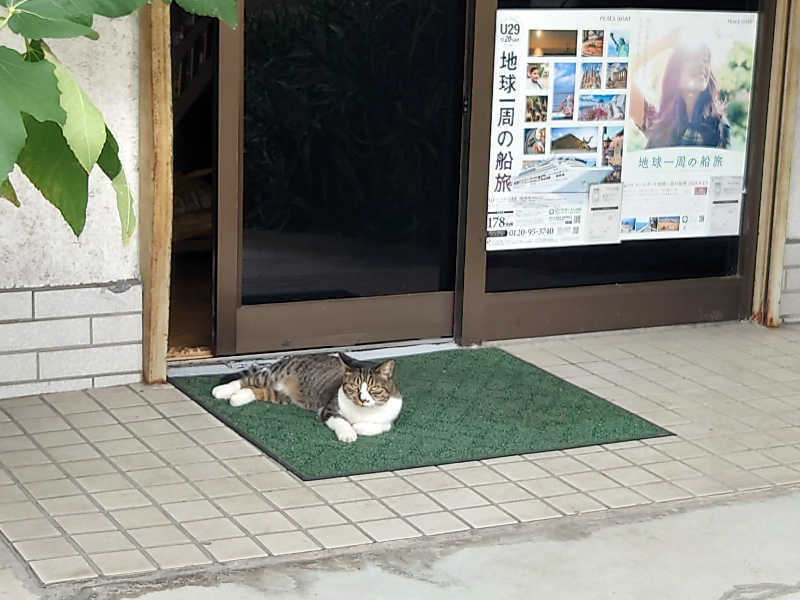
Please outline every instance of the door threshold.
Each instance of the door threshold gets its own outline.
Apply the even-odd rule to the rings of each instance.
[[[263,353],[190,360],[169,361],[167,372],[168,377],[235,374],[255,365],[267,365],[285,356],[318,353],[346,352],[355,358],[363,360],[379,360],[383,358],[428,353],[455,349],[459,347],[451,337],[431,340],[414,340],[406,342],[395,342],[379,344],[367,344],[355,346],[334,347],[318,349]]]

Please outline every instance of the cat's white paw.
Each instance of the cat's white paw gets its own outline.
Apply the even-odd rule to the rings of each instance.
[[[337,428],[336,432],[337,438],[341,441],[345,443],[350,443],[355,442],[358,436],[355,430],[351,427],[347,429],[343,428]]]
[[[238,380],[216,386],[212,390],[212,396],[217,399],[221,399],[225,400],[230,399],[233,395],[235,393],[241,389],[241,384]]]
[[[231,397],[229,401],[231,406],[238,407],[249,403],[255,400],[256,398],[255,394],[252,389],[248,388],[237,390]]]

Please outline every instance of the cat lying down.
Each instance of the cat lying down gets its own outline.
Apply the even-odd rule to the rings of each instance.
[[[393,379],[394,361],[388,360],[376,365],[363,362],[341,353],[337,356],[325,355],[300,355],[287,357],[267,367],[249,371],[240,379],[214,387],[211,393],[215,398],[229,400],[231,406],[241,406],[257,399],[277,404],[293,404],[316,412],[321,421],[334,431],[341,442],[354,442],[359,435],[372,436],[389,431],[402,409],[402,397]]]

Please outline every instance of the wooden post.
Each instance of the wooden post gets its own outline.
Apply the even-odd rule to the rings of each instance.
[[[792,164],[796,141],[797,111],[800,88],[797,75],[800,69],[800,7],[797,2],[792,2],[788,10],[784,78],[781,102],[781,115],[775,160],[774,203],[766,302],[765,324],[770,327],[775,327],[781,324],[780,301],[783,285],[785,243],[787,234]]]
[[[168,344],[169,300],[172,226],[173,162],[173,134],[170,23],[170,6],[162,1],[144,5],[140,11],[140,205],[140,253],[143,284],[143,376],[147,383],[166,382],[166,360]]]

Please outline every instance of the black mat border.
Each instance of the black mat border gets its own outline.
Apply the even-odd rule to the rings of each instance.
[[[227,427],[235,431],[238,435],[258,448],[273,460],[303,481],[320,481],[342,477],[348,477],[398,471],[459,463],[465,460],[457,460],[436,462],[381,470],[332,474],[321,477],[312,477],[306,476],[283,459],[269,450],[249,435],[241,432],[238,428],[220,413],[212,408],[206,407],[193,397],[188,390],[181,385],[181,380],[196,377],[205,377],[218,376],[213,374],[176,377],[167,377],[167,381],[192,400],[205,411],[213,416]],[[624,442],[675,436],[673,432],[586,389],[576,385],[534,364],[524,360],[500,348],[494,347],[483,347],[481,348],[459,348],[451,350],[456,352],[493,349],[505,354],[529,367],[534,367],[543,372],[585,392],[604,402],[611,404],[619,410],[645,422],[665,432],[664,434],[640,437],[617,439],[600,443],[582,444],[557,448],[543,449],[524,454],[536,454],[561,450],[569,450],[599,445],[607,445]],[[487,456],[479,459],[475,458],[466,460],[488,460],[521,455],[521,452]],[[226,374],[219,374],[219,378],[225,378]],[[408,355],[403,355],[395,358],[402,358]]]

